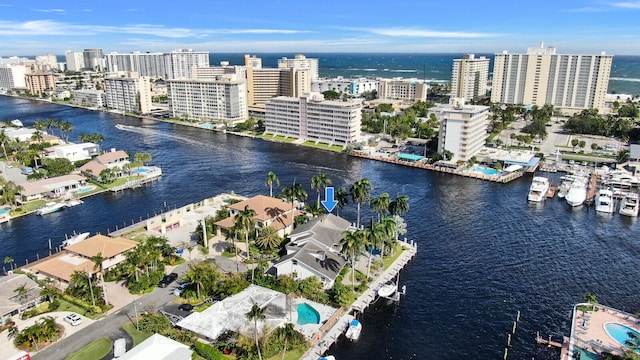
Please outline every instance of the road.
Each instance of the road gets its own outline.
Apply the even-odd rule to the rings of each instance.
[[[175,297],[172,292],[175,286],[169,286],[166,288],[157,288],[152,292],[140,298],[135,301],[135,308],[133,302],[125,306],[119,310],[97,321],[83,330],[63,339],[32,356],[33,360],[47,360],[58,359],[62,360],[91,342],[101,337],[106,336],[113,340],[124,337],[127,341],[127,349],[129,350],[133,345],[131,341],[121,327],[133,318],[136,311],[139,313],[146,311],[153,311],[172,301]],[[188,266],[186,262],[176,267],[174,271],[181,275],[186,271]]]

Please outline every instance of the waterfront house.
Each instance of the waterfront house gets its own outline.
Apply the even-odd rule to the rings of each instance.
[[[117,358],[120,360],[144,360],[148,359],[161,360],[191,360],[193,351],[188,346],[159,334],[154,334],[122,355]]]
[[[72,162],[89,159],[100,154],[100,146],[96,144],[88,142],[77,144],[65,144],[53,146],[46,149],[47,153],[46,158],[64,158]]]
[[[125,151],[112,149],[111,151],[97,156],[91,161],[78,168],[84,175],[94,179],[98,179],[102,171],[106,169],[112,169],[117,177],[121,177],[123,174],[122,169],[126,164],[130,163],[129,156]]]
[[[63,197],[76,191],[86,185],[86,178],[79,175],[65,175],[61,176],[38,180],[31,182],[20,183],[23,189],[19,193],[19,202],[25,202],[38,199],[47,198],[51,199]]]
[[[104,270],[108,270],[126,260],[126,252],[136,247],[138,243],[135,241],[120,237],[111,237],[98,234],[83,241],[68,246],[61,252],[31,265],[25,269],[28,270],[42,277],[47,277],[58,281],[58,286],[62,288],[66,287],[75,271],[85,272],[92,275],[98,272],[96,264],[90,259],[100,253],[103,259],[102,266]]]
[[[284,200],[262,195],[259,195],[234,204],[229,206],[230,216],[215,223],[219,232],[226,231],[235,225],[235,216],[247,206],[255,212],[256,227],[261,228],[266,226],[270,226],[277,230],[279,236],[283,236],[292,229],[292,219],[295,215],[296,209],[289,203]]]
[[[290,236],[291,240],[286,247],[286,255],[276,262],[270,272],[278,276],[295,274],[297,281],[312,276],[316,277],[322,282],[324,289],[332,288],[336,278],[347,262],[340,253],[341,249],[340,242],[342,240],[344,231],[356,229],[348,221],[332,214],[326,214],[311,220],[295,229]]]
[[[37,283],[24,274],[18,274],[10,273],[9,275],[0,277],[0,320],[2,320],[2,325],[9,318],[41,303],[43,298],[40,295],[40,289]],[[24,293],[18,290],[24,285]]]

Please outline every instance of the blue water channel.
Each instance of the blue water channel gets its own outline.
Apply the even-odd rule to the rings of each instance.
[[[76,139],[78,134],[98,132],[105,135],[104,148],[119,148],[131,153],[150,152],[153,158],[150,165],[161,166],[164,174],[161,180],[135,190],[89,197],[84,204],[47,216],[31,216],[0,225],[0,258],[10,256],[20,263],[46,253],[49,237],[54,246],[61,244],[65,234],[88,231],[103,233],[161,211],[166,207],[181,206],[224,192],[234,191],[245,195],[268,194],[265,178],[269,170],[276,172],[283,186],[302,181],[313,200],[317,194],[309,186],[311,177],[323,171],[331,178],[334,186],[346,186],[363,177],[371,179],[374,197],[385,191],[393,197],[403,193],[410,197],[410,211],[406,216],[408,230],[406,237],[418,243],[418,255],[400,275],[400,285],[406,285],[407,293],[398,304],[379,301],[358,317],[364,326],[358,343],[341,340],[328,351],[339,359],[501,359],[518,310],[521,314],[508,359],[558,359],[558,351],[535,345],[535,331],[558,338],[570,332],[572,305],[583,300],[585,293],[594,293],[602,303],[634,313],[640,308],[640,283],[634,270],[640,263],[640,230],[635,220],[619,216],[601,217],[591,208],[571,209],[563,202],[554,199],[542,204],[528,204],[526,197],[532,177],[526,176],[508,184],[499,184],[351,157],[337,154],[175,125],[0,96],[0,118],[5,119],[20,118],[28,127],[37,119],[59,119],[71,121],[75,129],[71,138]],[[339,213],[354,222],[356,217],[355,205],[351,204]],[[365,223],[375,216],[365,204],[362,217]],[[118,123],[137,127],[131,130],[118,130],[113,126]]]

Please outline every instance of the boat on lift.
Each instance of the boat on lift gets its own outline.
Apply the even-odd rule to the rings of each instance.
[[[378,296],[382,297],[387,298],[391,297],[397,290],[397,284],[393,282],[389,282],[379,287],[377,291]]]
[[[345,336],[352,341],[357,340],[359,337],[362,329],[362,325],[357,319],[353,319],[349,325],[346,332]]]
[[[74,232],[74,235],[65,239],[61,245],[62,249],[63,248],[67,246],[75,244],[87,239],[89,237],[90,233],[91,232],[86,232],[78,234]]]

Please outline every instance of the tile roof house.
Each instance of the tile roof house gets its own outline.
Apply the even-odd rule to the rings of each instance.
[[[126,252],[136,247],[139,242],[120,237],[114,238],[99,234],[79,242],[65,247],[63,251],[38,262],[34,263],[28,267],[28,270],[43,276],[49,277],[60,282],[64,286],[69,283],[71,277],[75,271],[86,272],[93,275],[98,272],[94,263],[90,258],[100,253],[103,258],[103,269],[107,270],[126,260]]]
[[[324,288],[328,289],[332,287],[336,278],[347,262],[340,253],[341,248],[339,244],[343,237],[343,231],[354,230],[350,222],[332,214],[327,214],[311,220],[295,229],[290,236],[291,241],[286,247],[287,254],[277,261],[270,272],[275,271],[277,276],[294,274],[298,280],[312,276],[316,276],[323,284]]]
[[[112,149],[110,152],[106,152],[95,157],[92,161],[88,162],[79,168],[82,173],[95,179],[97,179],[102,171],[108,168],[116,171],[117,176],[120,177],[122,172],[118,169],[122,169],[124,165],[130,163],[130,157],[125,151]]]
[[[254,217],[256,220],[256,227],[260,227],[271,226],[278,231],[279,236],[284,236],[292,227],[292,216],[298,215],[298,213],[292,204],[280,199],[262,195],[257,196],[229,205],[230,217],[219,221],[215,223],[218,229],[226,230],[234,226],[235,220],[235,216],[247,206],[256,213]]]

